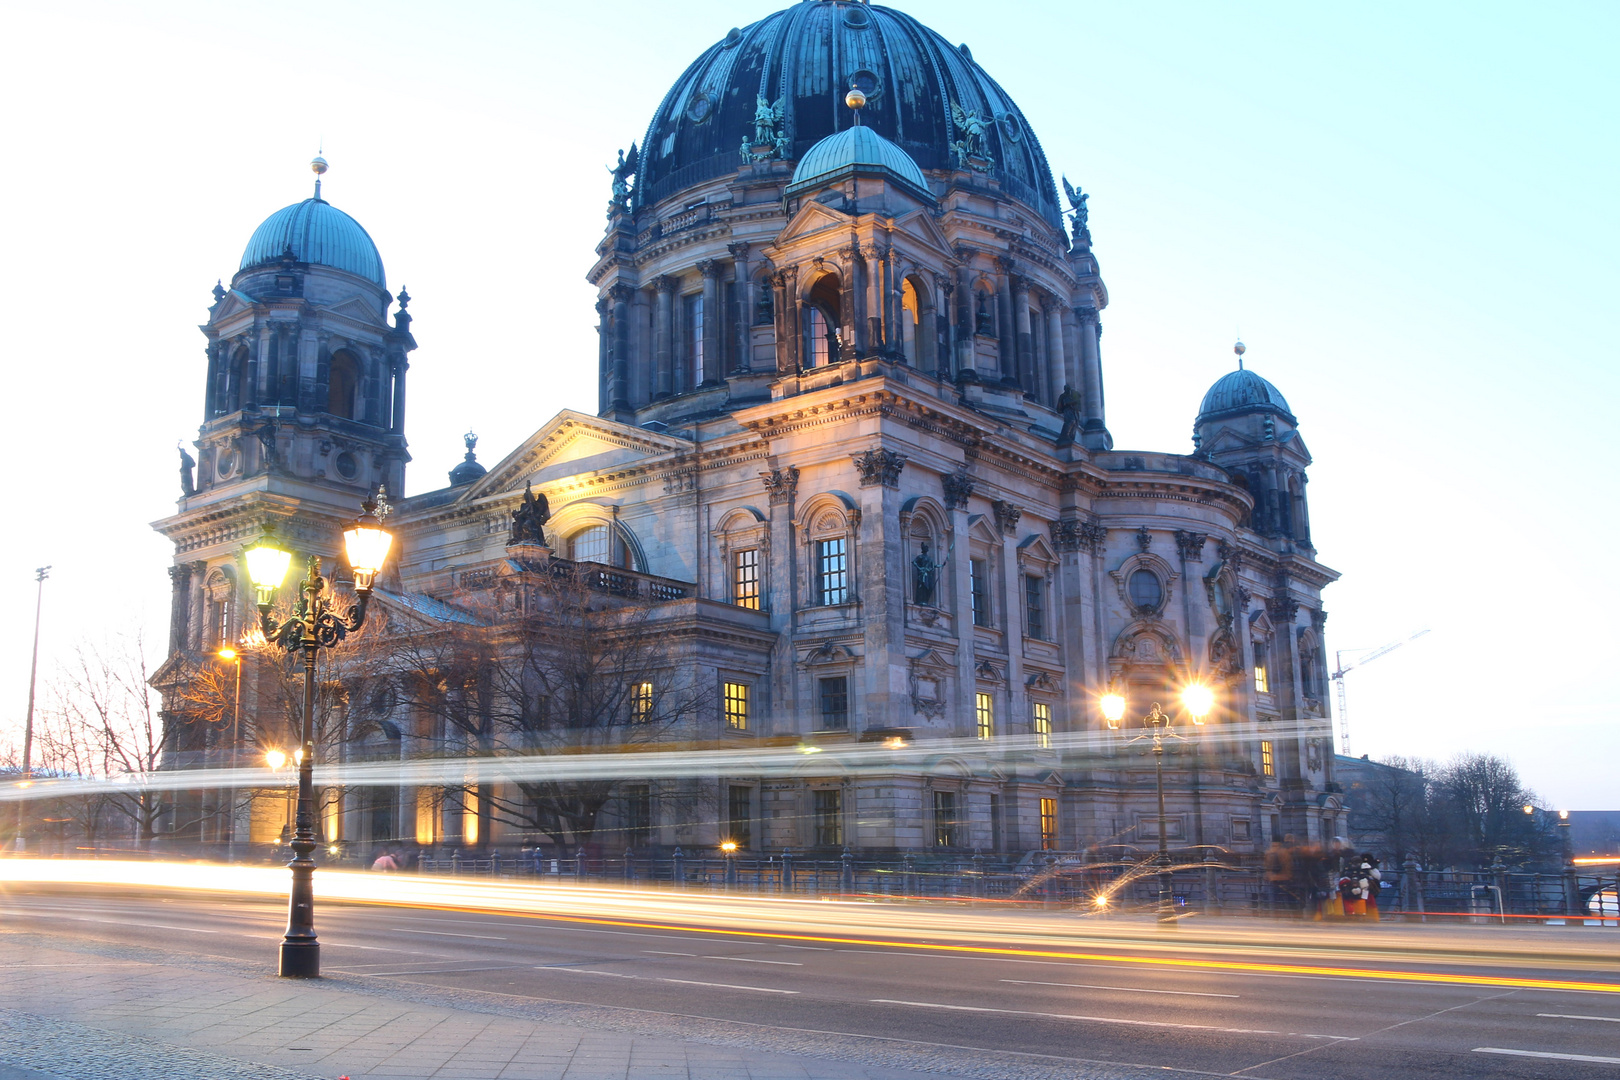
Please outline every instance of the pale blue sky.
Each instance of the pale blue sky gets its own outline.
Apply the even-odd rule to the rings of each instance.
[[[1612,807],[1620,725],[1610,679],[1617,650],[1613,410],[1620,385],[1613,334],[1616,225],[1616,5],[998,4],[919,0],[897,4],[973,54],[1018,99],[1055,167],[1091,191],[1092,231],[1112,298],[1103,345],[1110,420],[1119,447],[1185,451],[1201,392],[1231,365],[1231,341],[1241,330],[1251,365],[1288,395],[1315,459],[1309,492],[1319,556],[1346,576],[1327,592],[1329,648],[1371,647],[1429,625],[1434,633],[1349,678],[1355,752],[1443,757],[1467,748],[1509,755],[1551,806]],[[595,409],[593,290],[582,280],[601,230],[613,152],[639,138],[666,87],[705,46],[777,5],[719,0],[704,5],[476,3],[0,3],[0,144],[8,148],[1,233],[12,519],[0,542],[0,724],[21,720],[34,565],[55,563],[46,621],[46,664],[85,629],[146,624],[160,647],[166,632],[167,545],[146,527],[174,507],[176,439],[194,437],[202,400],[202,323],[215,277],[228,279],[255,224],[309,192],[308,158],[325,138],[329,198],[372,231],[394,287],[410,285],[419,343],[411,374],[412,491],[440,486],[469,424],[492,462],[561,407]]]

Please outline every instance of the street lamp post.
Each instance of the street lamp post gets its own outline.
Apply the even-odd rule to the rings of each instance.
[[[291,881],[288,927],[280,948],[279,975],[304,978],[319,976],[319,945],[313,924],[314,888],[315,811],[313,790],[315,679],[316,658],[320,649],[334,646],[363,625],[375,578],[386,556],[393,537],[381,527],[376,500],[366,499],[358,522],[343,534],[358,603],[343,616],[335,612],[336,598],[320,573],[320,557],[312,555],[293,616],[279,624],[270,612],[274,595],[284,579],[292,556],[274,544],[269,533],[246,552],[246,561],[255,588],[265,638],[291,652],[302,651],[304,664],[303,708],[295,834],[292,842]]]
[[[230,747],[230,767],[234,770],[239,761],[240,737],[241,675],[241,655],[235,648],[227,645],[220,647],[216,654],[220,660],[229,663],[234,662],[235,672]],[[226,814],[227,862],[234,862],[234,849],[236,826],[237,790],[234,783],[227,789],[227,807]]]
[[[1167,844],[1167,817],[1164,792],[1163,761],[1165,740],[1173,738],[1186,741],[1185,737],[1174,730],[1170,716],[1163,712],[1160,703],[1154,702],[1150,711],[1143,719],[1145,733],[1130,741],[1128,745],[1150,740],[1155,763],[1158,821],[1158,850],[1157,855],[1159,886],[1157,917],[1162,926],[1174,926],[1176,919],[1173,903],[1172,873]],[[1182,703],[1196,726],[1201,726],[1213,705],[1213,693],[1206,687],[1195,682],[1182,690]],[[1102,698],[1102,710],[1110,728],[1118,730],[1126,708],[1125,698],[1116,692],[1110,692]]]
[[[31,758],[39,639],[43,594],[43,583],[49,575],[50,565],[36,569],[37,593],[32,655],[21,769],[21,783],[26,786],[31,782]],[[26,848],[24,832],[26,800],[18,799],[16,833],[14,839],[14,852],[21,854]]]

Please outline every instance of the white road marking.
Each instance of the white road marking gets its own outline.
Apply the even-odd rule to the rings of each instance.
[[[808,951],[837,951],[829,947],[813,947],[781,944],[777,944],[776,947],[781,948]]]
[[[400,932],[432,936],[443,936],[447,937],[506,941],[506,937],[496,936],[417,930],[402,928],[389,928],[393,932]]]
[[[1572,1019],[1581,1020],[1611,1022],[1620,1023],[1620,1017],[1609,1017],[1582,1015],[1560,1014],[1538,1013],[1537,1017]]]
[[[1009,984],[1098,989],[1114,991],[1182,996],[1193,996],[1237,999],[1241,995],[1213,993],[1177,991],[1110,986],[1091,984],[1074,984],[1023,980],[1001,979],[1000,982]]]
[[[1033,1011],[1013,1010],[888,999],[870,999],[872,1003],[891,1004],[922,1008],[1025,1016],[1128,1026],[1213,1031],[1226,1033],[1278,1035],[1337,1041],[1359,1041],[1359,1037],[1353,1037],[1287,1032],[1259,1029],[1247,1029],[1217,1026],[1067,1014]]]
[[[787,995],[798,995],[799,991],[689,980],[643,976],[626,973],[564,967],[541,967],[536,970],[543,970],[598,975],[632,980],[651,981],[683,985],[690,985]]]
[[[698,954],[657,950],[642,950],[642,952],[651,954],[673,956],[696,958]]]
[[[1544,1059],[1594,1063],[1620,1064],[1620,1057],[1610,1057],[1531,1051],[1505,1048],[1481,1047],[1474,1048],[1473,1052]]]
[[[797,962],[789,962],[775,961],[737,957],[709,956],[704,956],[701,958],[711,959],[783,966],[805,966],[801,963]]]

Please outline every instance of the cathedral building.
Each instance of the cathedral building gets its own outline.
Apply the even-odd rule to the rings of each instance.
[[[1198,402],[1189,452],[1116,450],[1106,420],[1100,317],[1109,300],[1087,225],[1087,196],[1065,182],[1062,202],[1033,124],[971,53],[898,10],[850,0],[805,0],[722,37],[681,73],[615,171],[604,236],[587,268],[597,290],[599,398],[595,414],[565,408],[486,470],[471,447],[444,487],[394,500],[397,563],[387,568],[376,603],[415,626],[494,611],[540,560],[603,567],[602,581],[656,605],[692,683],[716,691],[682,737],[711,746],[839,745],[881,738],[942,747],[926,764],[885,773],[716,776],[695,782],[703,805],[636,784],[610,806],[602,843],[713,845],[729,835],[756,849],[1025,851],[1157,844],[1153,761],[1125,744],[1149,709],[1195,681],[1214,689],[1217,705],[1189,751],[1167,756],[1168,839],[1254,856],[1272,839],[1342,836],[1346,810],[1333,780],[1321,590],[1338,575],[1317,560],[1309,529],[1306,446],[1284,394],[1239,361]],[[272,520],[288,543],[337,564],[339,534],[370,491],[404,492],[406,376],[413,343],[405,293],[390,295],[377,249],[359,224],[320,197],[273,213],[249,240],[240,268],[209,311],[204,421],[178,510],[155,526],[175,543],[172,656],[202,655],[253,621],[239,553]],[[347,795],[326,830],[361,843],[399,835],[430,843],[532,844],[534,838],[486,821],[480,837],[420,790]],[[404,757],[442,750],[442,734],[404,715],[370,735]],[[511,522],[530,490],[550,509],[542,533],[517,550]],[[1098,703],[1110,691],[1128,702],[1122,731],[1110,731]]]

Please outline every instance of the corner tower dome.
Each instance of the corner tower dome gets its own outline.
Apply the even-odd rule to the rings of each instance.
[[[810,149],[796,167],[785,194],[792,196],[804,190],[833,183],[850,175],[876,175],[897,181],[928,202],[934,201],[921,169],[906,152],[868,127],[856,126],[827,137]]]
[[[664,97],[642,142],[636,177],[635,206],[650,206],[703,181],[734,173],[747,158],[752,135],[769,130],[771,158],[799,162],[824,139],[853,126],[850,111],[839,106],[844,88],[857,85],[868,98],[859,122],[902,150],[923,172],[967,170],[993,175],[1006,194],[1032,208],[1055,229],[1063,229],[1056,188],[1045,155],[1018,106],[963,46],[955,46],[905,13],[881,6],[845,0],[805,0],[727,35],[693,62]],[[758,146],[756,160],[768,151]]]
[[[268,217],[253,233],[242,256],[239,271],[277,262],[290,253],[293,261],[327,267],[354,274],[386,290],[385,272],[378,249],[365,229],[354,219],[321,198],[321,182],[317,178],[314,197],[281,209]],[[319,174],[325,171],[325,161],[317,157],[315,171]]]
[[[1211,387],[1202,400],[1196,423],[1229,414],[1257,411],[1278,411],[1293,423],[1294,418],[1287,401],[1278,389],[1268,381],[1252,371],[1240,368],[1223,376]]]

